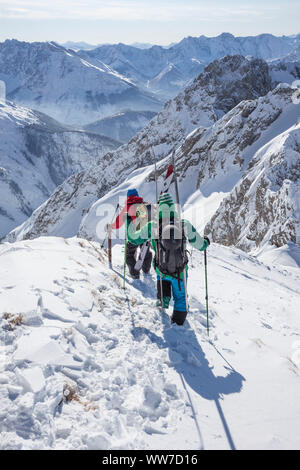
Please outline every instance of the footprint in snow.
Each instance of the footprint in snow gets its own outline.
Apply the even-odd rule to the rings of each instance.
[[[261,322],[262,326],[268,329],[273,329],[271,328],[273,327],[268,324],[264,322]]]

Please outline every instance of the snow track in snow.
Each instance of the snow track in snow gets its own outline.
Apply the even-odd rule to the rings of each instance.
[[[203,254],[194,252],[188,280],[190,311],[185,327],[170,324],[170,312],[161,313],[155,306],[155,279],[148,276],[138,281],[127,280],[126,290],[122,290],[122,246],[114,246],[113,270],[108,269],[106,255],[97,244],[82,239],[40,238],[35,240],[1,245],[0,252],[2,274],[0,284],[1,305],[0,320],[0,413],[1,449],[170,449],[299,448],[297,429],[300,416],[299,395],[299,368],[293,361],[293,345],[300,337],[299,302],[299,268],[283,268],[273,269],[238,250],[212,245],[208,253],[211,338],[207,338],[204,299]]]

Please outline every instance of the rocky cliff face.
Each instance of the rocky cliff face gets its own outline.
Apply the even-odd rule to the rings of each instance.
[[[136,156],[150,149],[155,153],[157,159],[164,157],[174,146],[180,145],[188,134],[200,126],[209,127],[241,101],[245,99],[253,99],[267,94],[271,87],[271,81],[267,64],[259,59],[247,59],[241,56],[227,56],[219,61],[215,61],[211,64],[181,93],[175,98],[169,101],[161,112],[139,133],[134,137],[130,143],[134,144]]]
[[[267,243],[280,246],[288,241],[295,242],[297,238],[297,223],[299,223],[299,146],[299,125],[294,124],[300,117],[300,104],[296,104],[295,88],[282,84],[264,97],[249,101],[243,101],[209,128],[200,127],[190,134],[176,152],[176,166],[178,174],[180,198],[185,217],[192,221],[201,233],[205,230],[212,240],[223,244],[237,246],[247,251]],[[107,204],[112,208],[126,195],[126,188],[135,186],[146,199],[155,201],[154,166],[150,165],[131,174],[124,184],[118,185],[92,205],[82,219],[78,236],[94,239],[98,239]],[[158,164],[158,175],[164,174],[170,161],[170,155]]]
[[[206,183],[221,175],[233,175],[238,171],[244,171],[257,150],[264,145],[273,137],[287,129],[295,123],[299,114],[299,105],[294,104],[296,90],[287,85],[280,85],[266,95],[255,100],[244,100],[209,128],[200,127],[188,136],[177,153],[177,167],[180,172],[180,178],[184,179],[188,174],[197,172],[197,188],[201,188]]]
[[[224,200],[206,228],[206,232],[210,235],[215,242],[227,245],[233,245],[247,251],[269,244],[279,247],[289,242],[300,243],[300,122],[290,129],[271,140],[266,146],[256,153],[242,179]]]

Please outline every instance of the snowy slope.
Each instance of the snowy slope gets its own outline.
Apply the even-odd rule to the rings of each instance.
[[[148,110],[157,111],[161,109],[161,103],[148,93],[142,91],[128,80],[102,63],[98,62],[97,66],[93,65],[79,57],[76,52],[53,43],[30,43],[8,40],[0,44],[0,80],[5,80],[7,91],[7,97],[18,104],[39,110],[64,123],[71,124],[86,124],[126,108],[134,110]]]
[[[84,126],[84,130],[106,136],[124,143],[126,143],[148,124],[149,121],[154,117],[156,113],[149,111],[134,111],[126,110],[111,116],[110,116]]]
[[[165,97],[165,99],[169,99],[175,96],[178,92],[178,90],[184,89],[187,85],[189,80],[187,76],[182,73],[174,64],[170,63],[157,75],[147,82],[147,88]],[[197,72],[202,72],[203,67],[197,67]],[[196,76],[199,73],[195,73]]]
[[[212,245],[209,250],[210,342],[207,337],[204,298],[203,254],[194,252],[189,275],[189,292],[190,312],[185,327],[170,326],[170,310],[163,314],[155,309],[155,280],[128,281],[126,291],[121,290],[122,256],[121,245],[114,247],[113,271],[108,269],[106,257],[97,244],[78,239],[41,238],[36,240],[1,245],[0,254],[3,275],[0,281],[1,300],[0,327],[0,425],[2,449],[279,449],[299,449],[298,427],[300,416],[300,371],[299,268],[269,267],[238,250]]]
[[[298,60],[294,61],[281,61],[269,64],[270,73],[273,83],[277,84],[281,82],[291,84],[300,79],[300,54]]]
[[[110,150],[117,148],[120,144],[112,139],[83,132],[77,132],[63,126],[47,116],[35,111],[8,103],[6,104],[0,103],[0,238],[29,217],[34,209],[47,199],[59,184],[72,174],[84,169]]]

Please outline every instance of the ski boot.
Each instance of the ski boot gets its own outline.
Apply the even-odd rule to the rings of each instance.
[[[132,279],[136,280],[140,279],[140,272],[135,270],[134,268],[129,268],[129,273]]]
[[[183,311],[178,311],[174,310],[171,318],[171,322],[181,326],[184,324],[187,314],[187,312]]]
[[[160,299],[157,300],[156,305],[157,307],[161,307],[165,309],[168,309],[169,307],[170,302],[171,298],[169,297],[163,297],[163,301],[162,303]]]

